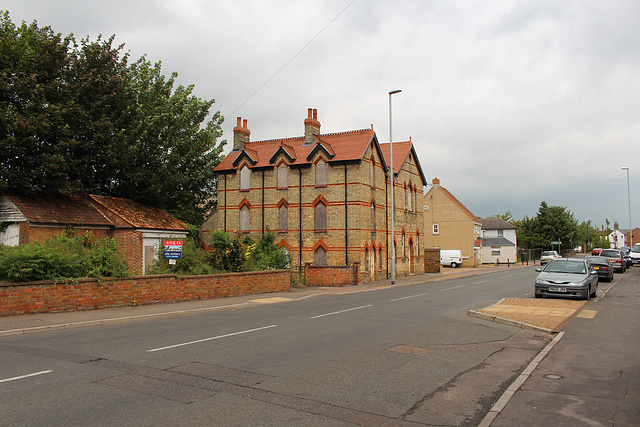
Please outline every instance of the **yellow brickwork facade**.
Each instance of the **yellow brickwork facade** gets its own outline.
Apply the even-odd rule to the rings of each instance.
[[[389,248],[391,237],[389,217],[390,201],[389,170],[383,147],[389,144],[379,144],[374,129],[369,129],[320,135],[316,111],[310,109],[305,124],[305,137],[250,142],[246,120],[234,129],[234,149],[216,168],[218,175],[218,208],[202,226],[203,232],[221,229],[231,232],[240,231],[257,240],[267,230],[277,232],[279,245],[289,251],[294,268],[302,269],[306,263],[334,266],[360,264],[360,278],[362,282],[387,278],[391,260]],[[418,199],[425,181],[411,142],[394,144],[394,156],[397,149],[404,160],[398,163],[395,182],[396,275],[424,272],[424,251],[423,214]]]
[[[477,266],[481,264],[480,249],[477,245],[481,236],[481,221],[474,215],[456,198],[445,188],[440,185],[440,179],[436,178],[432,180],[432,185],[423,198],[425,239],[425,248],[438,248],[442,250],[460,250],[462,254],[463,266]]]

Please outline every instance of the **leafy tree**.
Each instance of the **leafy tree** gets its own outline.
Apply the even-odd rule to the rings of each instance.
[[[64,37],[49,27],[39,28],[35,22],[17,27],[11,21],[7,11],[0,15],[0,190],[27,193],[41,191],[68,193],[83,192],[130,198],[145,204],[161,208],[190,223],[200,224],[215,199],[216,185],[213,169],[219,161],[226,141],[217,144],[223,119],[219,111],[208,117],[214,100],[203,100],[193,95],[193,85],[175,87],[176,72],[167,78],[161,74],[161,63],[151,64],[144,56],[129,66],[128,55],[122,53],[123,46],[113,47],[114,36],[92,42],[84,38],[78,45],[72,35]]]
[[[526,217],[521,221],[515,222],[518,229],[518,241],[520,246],[527,249],[534,249],[538,248],[547,249],[552,249],[551,241],[562,241],[565,248],[574,240],[576,235],[577,221],[571,212],[566,207],[556,206],[550,206],[542,200],[536,218],[530,219]]]
[[[501,219],[507,222],[512,223],[513,223],[514,220],[511,212],[509,211],[504,212],[506,213],[500,214],[495,214],[490,216],[489,218],[496,218]]]

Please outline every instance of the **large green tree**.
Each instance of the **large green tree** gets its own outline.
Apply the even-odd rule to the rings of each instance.
[[[72,34],[65,37],[48,27],[39,28],[37,23],[14,25],[6,11],[0,18],[0,190],[26,192],[46,191],[68,193],[83,192],[130,198],[165,210],[190,223],[199,224],[215,199],[216,183],[213,169],[220,159],[225,140],[218,143],[223,119],[219,112],[208,114],[215,100],[203,100],[192,94],[194,87],[175,86],[176,72],[168,78],[162,75],[160,62],[153,64],[144,57],[131,64],[122,46],[113,47],[114,37],[92,41],[83,38],[78,45]]]
[[[565,207],[559,206],[550,206],[544,201],[542,201],[537,214],[534,218],[530,219],[526,217],[522,220],[515,223],[518,229],[518,243],[522,248],[533,249],[551,249],[553,240],[562,242],[562,247],[566,248],[570,246],[576,236],[577,222],[572,212]]]

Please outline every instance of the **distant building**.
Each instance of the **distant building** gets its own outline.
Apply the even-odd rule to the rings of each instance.
[[[445,188],[441,186],[439,178],[434,178],[431,186],[423,198],[425,241],[425,248],[437,248],[443,250],[460,250],[462,254],[463,266],[475,266],[481,264],[480,248],[476,246],[476,242],[481,236],[481,221],[450,192]]]
[[[301,270],[305,263],[331,266],[360,264],[360,280],[365,282],[389,277],[391,258],[390,244],[396,244],[396,272],[398,276],[424,272],[424,250],[423,214],[417,199],[426,182],[412,142],[393,143],[394,197],[395,201],[394,232],[390,231],[390,144],[380,144],[373,128],[334,133],[321,134],[316,110],[309,109],[304,124],[304,136],[251,142],[247,120],[238,119],[234,132],[233,149],[214,170],[218,173],[218,208],[200,227],[204,233],[215,230],[238,231],[258,240],[268,229],[278,233],[278,245],[290,253],[293,265]]]
[[[515,262],[517,261],[517,227],[502,219],[498,218],[486,218],[482,220],[482,236],[481,240],[482,262],[484,264]]]

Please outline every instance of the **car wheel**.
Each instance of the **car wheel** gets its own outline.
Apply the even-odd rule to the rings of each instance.
[[[543,298],[543,296],[544,295],[540,294],[535,293],[535,298]]]
[[[452,268],[457,268],[458,266],[458,264],[454,262],[452,262],[451,265]]]
[[[591,297],[595,298],[596,296],[597,298],[597,285],[596,287],[592,294],[591,293]]]
[[[583,299],[587,301],[589,301],[591,296],[591,288],[590,288],[588,289],[587,290],[586,295],[583,296]]]

